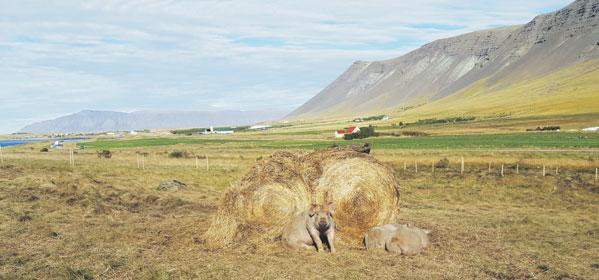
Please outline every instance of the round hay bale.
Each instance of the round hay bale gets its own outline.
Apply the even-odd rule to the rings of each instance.
[[[360,238],[371,228],[375,226],[388,223],[396,220],[399,207],[399,188],[392,170],[385,166],[369,159],[360,157],[326,162],[315,193],[323,196],[318,201],[333,201],[336,205],[335,221],[340,232],[351,238]]]
[[[343,148],[331,148],[298,156],[287,152],[279,152],[257,163],[241,181],[237,186],[227,191],[210,227],[203,237],[209,247],[221,247],[229,245],[238,240],[247,240],[252,236],[273,239],[281,234],[282,228],[299,212],[307,210],[312,203],[322,204],[333,201],[336,205],[335,220],[338,226],[340,236],[345,239],[358,241],[369,228],[377,225],[395,222],[399,208],[399,185],[392,169],[366,154]]]

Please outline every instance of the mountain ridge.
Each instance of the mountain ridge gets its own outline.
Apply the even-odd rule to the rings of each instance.
[[[150,129],[183,128],[229,125],[247,125],[264,121],[276,120],[283,116],[285,112],[273,111],[239,111],[233,110],[219,111],[137,111],[129,113],[113,111],[91,110],[83,110],[76,113],[63,116],[51,120],[47,120],[27,125],[18,132],[23,133],[55,133],[78,132],[96,132]]]
[[[417,105],[430,104],[456,94],[484,80],[484,92],[491,92],[487,88],[506,88],[524,78],[539,78],[577,63],[582,63],[599,57],[599,0],[578,0],[558,11],[537,16],[526,24],[477,31],[434,41],[397,58],[379,61],[368,62],[356,61],[339,77],[314,97],[288,115],[285,119],[305,119],[340,116],[348,116],[385,111]]]

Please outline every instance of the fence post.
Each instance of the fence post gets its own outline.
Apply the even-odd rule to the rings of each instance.
[[[206,169],[208,172],[209,168],[209,159],[207,154],[205,154],[206,164]]]
[[[544,178],[546,174],[546,170],[545,165],[543,165],[542,175]]]
[[[519,174],[519,165],[517,162],[516,169],[516,174]]]
[[[502,163],[501,168],[501,176],[504,177],[504,166]]]
[[[146,155],[144,154],[143,153],[141,160],[142,158],[141,164],[142,162],[142,170],[145,170],[145,159]]]
[[[195,168],[198,169],[199,169],[199,163],[198,156],[196,156],[195,159]]]
[[[556,166],[555,174],[558,175],[559,173],[559,166]]]
[[[418,171],[418,169],[417,160],[414,161],[415,165],[415,173],[419,172]]]
[[[435,171],[435,163],[433,159],[431,167],[432,173],[436,172]]]
[[[595,180],[599,179],[598,178],[599,173],[598,172],[599,168],[596,168],[595,173]]]
[[[461,174],[465,173],[464,172],[464,158],[462,155],[461,160]]]
[[[70,166],[73,167],[74,165],[74,154],[72,149],[69,150],[70,160]]]
[[[489,161],[488,168],[488,175],[492,174],[491,173],[491,164]]]
[[[0,164],[3,164],[4,162],[2,148],[1,144],[0,146]]]
[[[140,169],[140,160],[139,153],[136,153],[136,159],[137,169]]]
[[[407,165],[405,161],[404,164],[404,170],[407,170]]]

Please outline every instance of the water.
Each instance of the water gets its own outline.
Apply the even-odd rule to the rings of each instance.
[[[36,142],[53,142],[59,140],[66,142],[75,142],[87,140],[87,138],[59,138],[55,139],[18,139],[4,140],[0,140],[0,146],[5,147],[18,145]]]

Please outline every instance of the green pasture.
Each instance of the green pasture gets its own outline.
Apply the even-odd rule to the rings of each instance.
[[[473,135],[456,135],[409,137],[380,137],[348,141],[344,140],[312,140],[292,139],[280,140],[258,139],[225,139],[203,138],[202,136],[190,137],[125,139],[113,140],[96,140],[83,143],[86,148],[106,149],[121,148],[128,148],[175,145],[180,144],[205,145],[227,145],[240,148],[290,148],[311,149],[327,147],[333,144],[343,145],[356,144],[366,142],[372,143],[374,147],[389,149],[592,149],[599,148],[599,133],[575,133],[553,132],[532,132],[528,133],[493,134]]]

